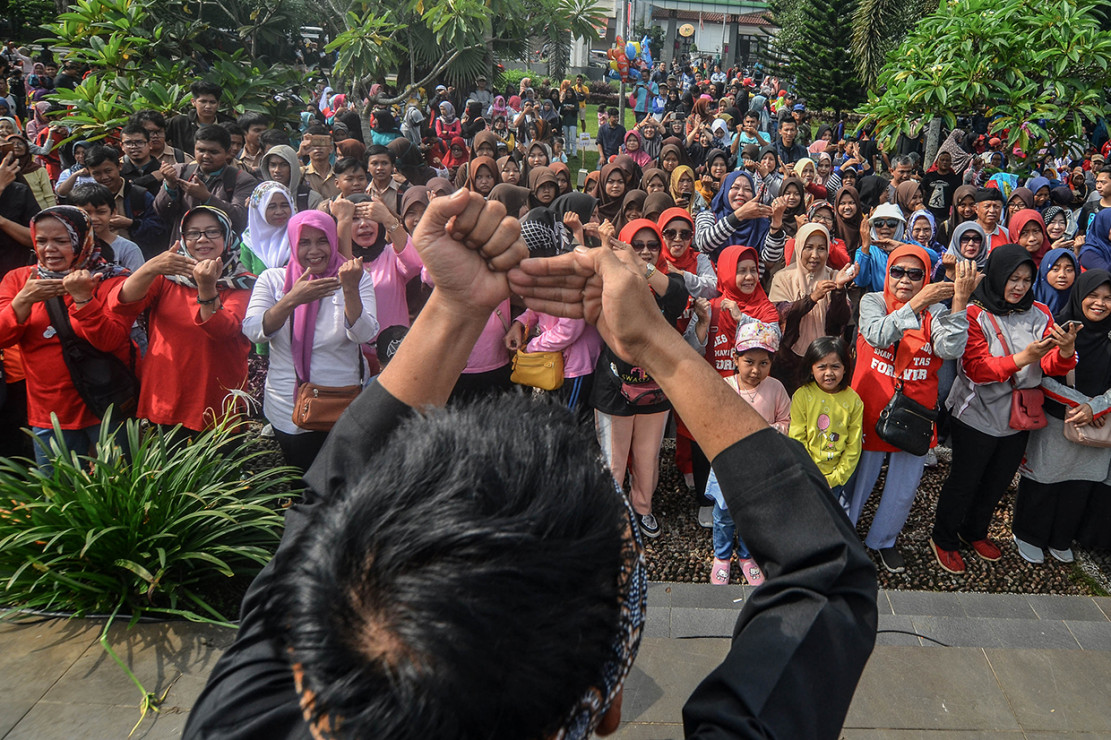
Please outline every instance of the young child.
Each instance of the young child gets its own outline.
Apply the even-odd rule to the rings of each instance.
[[[789,436],[802,443],[826,479],[833,494],[847,513],[849,509],[848,498],[845,494],[845,485],[855,470],[861,455],[863,404],[856,392],[850,388],[849,355],[846,343],[839,337],[820,337],[811,343],[803,359],[803,365],[809,376],[795,394],[791,402]]]
[[[95,237],[110,245],[113,255],[113,262],[134,271],[143,265],[145,261],[141,251],[136,243],[116,233],[110,225],[110,219],[115,213],[116,202],[114,194],[106,187],[99,184],[94,183],[76,186],[68,196],[68,203],[84,210],[89,216]]]
[[[565,164],[567,163],[567,156],[564,150],[564,139],[560,135],[552,138],[552,162],[561,162]]]
[[[778,325],[744,317],[738,326],[733,352],[734,374],[724,380],[772,426],[785,435],[789,429],[791,403],[784,387],[777,379],[769,377],[772,359],[779,348],[781,333]],[[710,579],[713,585],[728,585],[735,537],[737,544],[737,553],[744,577],[751,586],[758,586],[764,582],[764,574],[745,546],[743,539],[736,535],[735,524],[725,504],[716,476],[711,469],[706,488],[706,497],[714,499],[713,516],[714,559]]]

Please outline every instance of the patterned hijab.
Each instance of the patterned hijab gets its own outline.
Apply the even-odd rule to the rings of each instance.
[[[61,279],[74,270],[87,270],[94,274],[100,274],[104,279],[130,274],[129,270],[104,259],[102,255],[103,241],[96,239],[87,213],[82,209],[71,206],[54,206],[41,211],[31,219],[30,233],[33,244],[36,239],[36,232],[41,221],[47,218],[53,218],[62,224],[69,235],[74,255],[74,259],[69,269],[59,272],[49,271],[40,261],[35,270],[36,277],[40,279]]]
[[[184,234],[186,223],[193,217],[202,213],[207,213],[216,219],[223,234],[224,247],[220,257],[222,264],[221,274],[217,281],[217,288],[228,290],[250,290],[254,285],[256,277],[246,269],[239,260],[238,248],[239,240],[229,218],[222,210],[209,206],[202,205],[185,212],[180,224],[180,231]],[[167,279],[179,285],[196,289],[196,283],[191,275],[166,275]],[[178,243],[178,254],[191,258],[182,238]]]

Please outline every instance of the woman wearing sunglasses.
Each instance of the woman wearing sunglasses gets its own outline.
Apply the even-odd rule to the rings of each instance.
[[[915,245],[901,245],[891,252],[883,293],[868,293],[861,297],[856,366],[852,386],[864,403],[862,453],[850,499],[850,519],[855,525],[879,475],[882,465],[887,461],[888,473],[879,505],[865,540],[866,546],[876,551],[883,566],[893,574],[905,571],[905,560],[894,543],[908,516],[927,459],[895,447],[880,439],[874,431],[881,412],[898,390],[911,399],[928,408],[937,407],[939,371],[944,361],[958,359],[965,350],[968,326],[965,308],[979,275],[974,262],[963,258],[955,266],[955,281],[931,283],[926,249]],[[952,298],[951,310],[941,302]]]
[[[695,227],[694,220],[686,209],[675,207],[668,209],[661,214],[657,224],[662,234],[664,247],[662,251],[663,258],[667,263],[668,274],[676,274],[681,277],[688,292],[692,297],[710,299],[717,295],[717,277],[709,257],[692,249],[692,245]]]
[[[652,498],[659,478],[659,453],[671,407],[657,383],[639,367],[623,362],[608,346],[604,345],[595,368],[591,404],[595,410],[596,431],[604,458],[619,486],[624,486],[626,471],[630,472],[629,496],[642,532],[646,537],[657,538],[662,530],[652,511]],[[604,223],[600,230],[603,244],[615,249],[632,250],[644,263],[644,273],[660,310],[673,327],[688,304],[689,296],[682,277],[668,270],[668,264],[663,256],[664,239],[656,223],[646,219],[637,219],[626,225],[615,240],[612,226]]]
[[[888,255],[896,248],[905,243],[909,243],[906,234],[906,221],[900,208],[896,204],[884,203],[876,207],[867,221],[868,227],[866,232],[862,224],[861,247],[857,254],[856,261],[860,272],[855,282],[867,292],[882,292],[886,283],[887,275]],[[939,259],[939,255],[931,249],[923,248],[931,262],[927,268],[931,273]]]
[[[996,505],[1010,484],[1025,452],[1030,428],[1036,428],[1037,400],[1024,398],[1040,387],[1043,375],[1063,376],[1076,365],[1075,345],[1077,325],[1067,331],[1054,323],[1048,308],[1034,300],[1032,288],[1036,270],[1032,256],[1019,244],[1006,244],[993,249],[987,260],[984,280],[974,289],[968,309],[968,339],[960,370],[946,403],[951,413],[952,462],[949,475],[939,495],[931,541],[932,550],[942,570],[961,575],[967,569],[958,548],[967,544],[981,559],[993,563],[1001,558],[999,546],[987,536]]]

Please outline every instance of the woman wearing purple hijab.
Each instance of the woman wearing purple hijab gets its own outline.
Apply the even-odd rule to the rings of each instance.
[[[361,258],[347,261],[339,254],[336,224],[332,217],[320,211],[302,211],[291,218],[287,227],[292,256],[286,267],[265,269],[255,284],[243,324],[243,332],[252,342],[270,344],[270,362],[264,390],[263,413],[271,424],[287,464],[307,471],[327,437],[327,432],[302,430],[292,422],[293,409],[298,387],[306,382],[335,387],[358,385],[366,376],[360,345],[372,341],[379,331],[372,278],[364,272]]]

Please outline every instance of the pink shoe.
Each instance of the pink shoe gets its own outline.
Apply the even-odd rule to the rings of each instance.
[[[741,559],[740,563],[744,577],[750,586],[758,586],[764,583],[765,577],[762,571],[754,559]]]
[[[728,585],[730,577],[731,561],[714,558],[710,580],[713,585]]]

